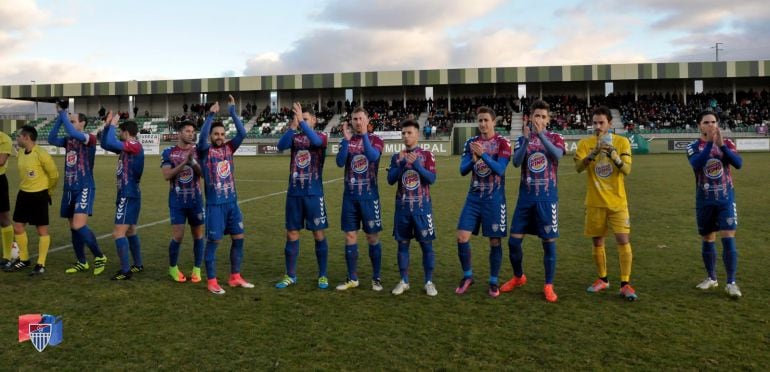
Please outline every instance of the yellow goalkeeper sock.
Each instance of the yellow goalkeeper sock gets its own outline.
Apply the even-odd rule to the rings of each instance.
[[[632,265],[632,260],[633,256],[630,242],[625,244],[622,244],[617,247],[619,255],[620,269],[620,278],[621,282],[629,282],[631,273]]]
[[[607,276],[606,257],[605,248],[604,246],[594,246],[592,253],[593,259],[596,266],[597,272],[599,277],[602,278],[608,277]]]

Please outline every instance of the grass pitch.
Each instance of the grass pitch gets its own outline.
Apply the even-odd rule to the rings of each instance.
[[[694,179],[684,154],[636,156],[631,176],[627,179],[632,225],[631,239],[634,252],[632,280],[640,299],[632,304],[616,296],[618,267],[614,241],[608,239],[607,252],[611,291],[592,295],[584,290],[595,278],[590,239],[582,235],[585,175],[576,173],[568,155],[560,170],[560,234],[555,288],[560,300],[552,305],[542,299],[542,249],[537,238],[526,237],[524,267],[530,283],[495,300],[487,297],[488,245],[485,239],[472,238],[476,283],[464,297],[452,293],[462,274],[456,254],[455,225],[467,191],[469,179],[458,174],[458,156],[437,159],[438,181],[432,189],[437,228],[435,281],[440,295],[429,299],[422,290],[421,255],[417,243],[412,243],[412,289],[399,297],[389,293],[399,279],[395,243],[391,237],[394,188],[386,184],[384,171],[379,172],[383,211],[383,292],[371,292],[368,280],[371,273],[364,236],[360,236],[359,288],[339,293],[332,288],[345,278],[343,235],[339,230],[342,172],[329,156],[324,177],[330,225],[328,236],[330,290],[318,290],[315,285],[316,267],[311,234],[302,232],[297,285],[281,291],[272,287],[284,274],[284,204],[288,170],[288,157],[236,158],[237,187],[247,229],[243,276],[257,285],[255,289],[228,289],[224,297],[208,294],[203,283],[174,283],[167,276],[169,228],[167,205],[167,184],[161,180],[158,157],[146,158],[140,235],[146,271],[123,283],[108,280],[118,265],[111,233],[114,208],[114,157],[98,157],[96,163],[97,194],[95,212],[90,222],[110,260],[105,275],[64,275],[64,268],[75,259],[71,248],[57,248],[69,244],[70,234],[65,220],[57,218],[61,186],[50,209],[52,245],[45,276],[29,277],[25,273],[0,273],[2,369],[112,370],[373,369],[403,370],[422,369],[603,369],[766,369],[770,362],[770,279],[767,275],[769,229],[767,219],[770,204],[768,154],[744,154],[744,168],[734,173],[740,222],[737,241],[740,256],[738,280],[745,297],[735,302],[724,294],[724,267],[719,260],[720,288],[704,293],[693,287],[705,277],[694,216]],[[34,311],[60,315],[64,318],[64,343],[38,354],[29,343],[16,343],[16,316]],[[509,166],[507,173],[508,210],[514,211],[520,172]],[[184,240],[179,266],[188,274],[193,260],[189,233]],[[228,270],[229,239],[219,248],[218,269],[221,284]],[[18,178],[13,157],[8,172],[13,200]],[[513,275],[505,253],[501,281]],[[32,255],[37,251],[37,235],[28,227]]]

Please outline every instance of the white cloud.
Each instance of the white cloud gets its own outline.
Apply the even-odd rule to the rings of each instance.
[[[319,18],[335,23],[341,24],[360,29],[409,29],[416,28],[427,29],[460,24],[467,20],[476,18],[486,14],[500,5],[503,0],[423,0],[419,1],[409,0],[377,0],[361,3],[354,3],[344,0],[331,0],[319,13]]]

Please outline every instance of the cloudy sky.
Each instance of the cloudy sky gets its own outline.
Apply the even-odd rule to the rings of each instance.
[[[722,0],[582,0],[540,1],[535,8],[532,1],[507,0],[334,0],[230,1],[225,8],[213,1],[137,0],[1,0],[0,5],[0,85],[38,83],[170,79],[274,74],[448,68],[684,61],[714,61],[714,43],[721,42],[720,60],[770,59],[770,9],[765,0],[726,1]]]

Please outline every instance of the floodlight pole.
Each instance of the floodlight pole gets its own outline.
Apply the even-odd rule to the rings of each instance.
[[[715,61],[718,62],[719,62],[719,52],[720,50],[724,50],[719,47],[720,45],[724,45],[724,43],[720,42],[716,42],[715,45],[716,46],[710,47],[715,50]]]

